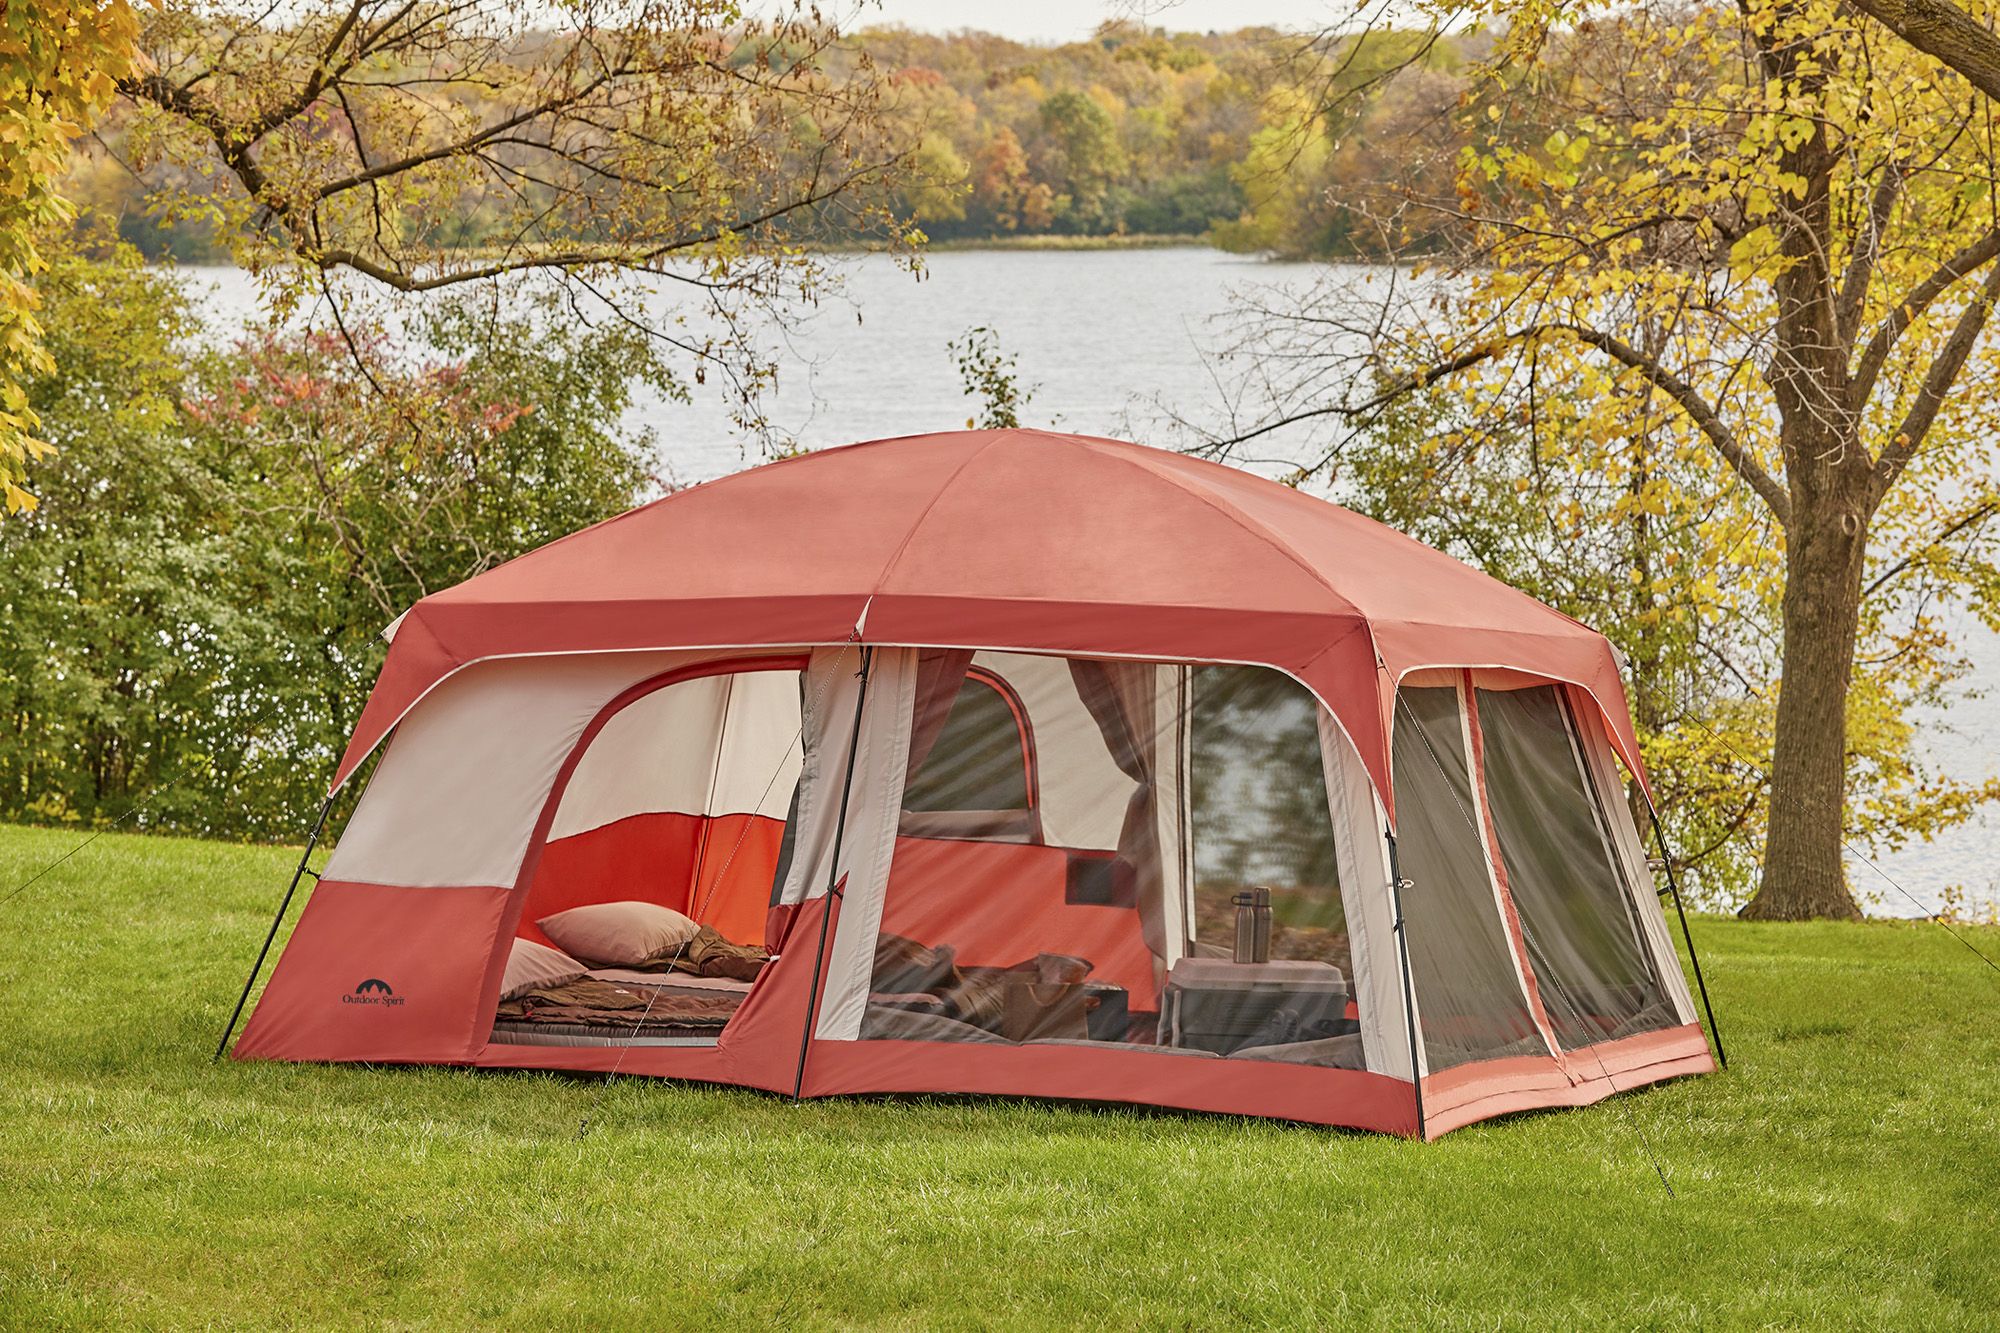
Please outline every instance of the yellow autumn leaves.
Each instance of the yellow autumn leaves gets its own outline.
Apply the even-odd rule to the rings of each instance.
[[[0,7],[0,499],[9,514],[33,507],[35,497],[26,487],[29,464],[51,450],[36,434],[38,423],[28,399],[27,382],[49,368],[34,281],[45,266],[39,238],[68,219],[69,209],[57,188],[72,142],[115,95],[118,80],[133,69],[138,20],[128,0],[76,4],[67,0],[9,0]]]

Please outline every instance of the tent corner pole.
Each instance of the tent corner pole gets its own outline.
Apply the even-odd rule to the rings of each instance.
[[[1387,846],[1394,925],[1401,979],[1417,1125],[1416,1137],[1421,1142],[1425,1137],[1425,1123],[1418,1035],[1415,1011],[1413,986],[1401,890],[1409,883],[1402,878],[1394,829],[1386,825],[1384,831]]]
[[[1678,883],[1672,855],[1665,841],[1664,828],[1659,812],[1650,795],[1642,787],[1662,865],[1685,941],[1710,1035],[1715,1047],[1718,1063],[1726,1070],[1728,1066],[1726,1052],[1715,1017]]]
[[[213,1056],[212,1063],[219,1062],[224,1055],[284,918],[301,880],[308,871],[309,859],[321,835],[337,794],[329,791],[312,826],[298,863]]]
[[[838,893],[840,861],[858,752],[858,746],[870,678],[872,648],[864,646],[862,650],[857,697],[829,867],[829,880],[823,899],[822,921],[819,928],[814,965],[808,992],[808,1005],[803,1028],[792,1100],[796,1104],[802,1100],[803,1083],[818,1007],[820,983],[831,918]]]

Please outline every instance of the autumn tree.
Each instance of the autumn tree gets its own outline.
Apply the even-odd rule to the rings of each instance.
[[[1436,31],[1384,29],[1361,34],[1326,33],[1279,44],[1259,95],[1259,123],[1232,171],[1244,201],[1239,216],[1215,226],[1211,237],[1221,248],[1294,257],[1366,254],[1378,250],[1380,237],[1348,200],[1348,190],[1393,179],[1449,185],[1451,148],[1464,139],[1452,115],[1465,84],[1453,73],[1461,47],[1478,44],[1476,33],[1451,46],[1440,42]],[[1403,237],[1404,249],[1421,248],[1422,236]]]
[[[955,146],[965,135],[965,125],[972,115],[971,106],[938,72],[919,66],[909,66],[895,72],[890,81],[897,95],[893,113],[904,139],[916,145],[908,160],[901,187],[894,193],[895,211],[924,227],[963,220],[966,215],[967,180],[971,167]]]
[[[1455,396],[1402,398],[1341,452],[1338,487],[1340,501],[1467,561],[1603,632],[1620,647],[1637,734],[1685,890],[1706,907],[1734,910],[1754,892],[1757,849],[1767,808],[1765,783],[1738,756],[1768,752],[1773,711],[1768,697],[1740,686],[1739,677],[1763,683],[1772,674],[1776,564],[1762,555],[1763,516],[1704,473],[1701,458],[1659,412],[1632,435],[1603,450],[1577,450],[1570,439],[1593,425],[1597,404],[1562,396],[1546,400],[1496,381],[1493,400],[1474,409]],[[1930,796],[1896,770],[1857,781],[1869,793],[1867,837],[1888,839],[1917,819]],[[1634,810],[1644,828],[1649,808],[1637,800]]]
[[[44,234],[72,214],[59,188],[73,139],[111,100],[118,79],[132,72],[137,19],[127,0],[11,0],[0,7],[0,495],[9,514],[33,506],[33,494],[25,488],[28,463],[49,453],[50,445],[38,435],[38,419],[28,400],[27,380],[53,369],[37,314],[41,303],[34,284],[47,264],[41,248]]]
[[[1059,183],[1068,205],[1057,210],[1073,216],[1080,225],[1088,227],[1104,219],[1110,188],[1124,167],[1124,156],[1111,114],[1097,98],[1085,91],[1066,91],[1052,95],[1040,107],[1041,125],[1054,147]]]
[[[1568,409],[1561,440],[1584,473],[1651,471],[1636,503],[1672,514],[1722,501],[1760,521],[1756,541],[1715,548],[1709,562],[1745,615],[1767,595],[1774,639],[1771,677],[1750,691],[1775,697],[1768,762],[1768,826],[1759,887],[1745,912],[1774,919],[1857,914],[1843,870],[1843,842],[1860,813],[1849,806],[1886,731],[1907,760],[1906,706],[1950,672],[1954,656],[1943,607],[2000,620],[1989,530],[1997,502],[1985,468],[2000,409],[2000,362],[1985,329],[2000,282],[2000,207],[1993,112],[1938,64],[1849,8],[1798,0],[1748,0],[1739,8],[1640,5],[1556,27],[1543,6],[1498,6],[1513,26],[1469,82],[1463,113],[1476,139],[1459,154],[1453,195],[1381,191],[1368,218],[1391,243],[1446,218],[1459,242],[1431,271],[1293,313],[1285,337],[1314,336],[1318,355],[1273,395],[1269,417],[1232,434],[1257,438],[1285,422],[1337,423],[1335,440],[1307,466],[1332,468],[1342,439],[1410,398],[1456,404],[1475,436],[1517,413],[1524,395]],[[1964,818],[1964,800],[1932,807],[1935,819]],[[1746,781],[1766,768],[1763,754],[1746,757]]]
[[[241,265],[268,276],[280,305],[364,290],[328,278],[356,274],[385,289],[412,294],[534,276],[565,291],[579,313],[644,329],[684,380],[716,374],[730,381],[749,424],[773,367],[756,353],[747,322],[817,298],[829,276],[808,245],[828,233],[907,239],[885,187],[916,144],[897,138],[882,111],[895,94],[864,59],[828,68],[837,34],[805,3],[753,20],[730,0],[586,0],[554,7],[511,0],[428,6],[396,0],[348,0],[276,10],[178,1],[147,13],[141,41],[149,62],[118,84],[133,110],[121,140],[139,171],[164,163],[178,172],[151,205],[165,219],[205,218]]]
[[[1052,222],[1054,190],[1045,183],[1034,180],[1021,142],[1011,127],[1002,125],[979,153],[973,166],[971,206],[978,221],[996,233],[1044,231]]]
[[[629,506],[661,482],[647,475],[655,440],[622,420],[654,360],[643,335],[620,324],[589,330],[550,306],[490,316],[472,290],[440,295],[408,331],[420,352],[369,326],[354,328],[354,349],[334,331],[251,329],[236,343],[189,355],[199,324],[195,293],[127,248],[87,237],[82,245],[51,241],[42,286],[54,369],[30,381],[30,397],[57,452],[38,469],[39,507],[0,526],[0,565],[11,577],[0,629],[0,818],[271,838],[297,835],[300,810],[312,811],[383,659],[379,628],[417,598]]]
[[[1949,0],[1850,0],[1853,8],[1873,18],[1917,48],[1954,70],[1990,99],[2000,100],[2000,37],[1988,26],[1990,15],[1976,15]]]

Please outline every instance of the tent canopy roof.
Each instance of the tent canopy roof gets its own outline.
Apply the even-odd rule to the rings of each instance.
[[[861,641],[1252,663],[1284,670],[1309,684],[1342,722],[1389,807],[1388,740],[1396,682],[1411,669],[1444,666],[1511,668],[1579,686],[1595,698],[1626,764],[1640,772],[1615,655],[1604,637],[1491,577],[1354,512],[1237,469],[1123,441],[1018,429],[911,436],[810,453],[693,487],[573,534],[420,602],[399,622],[388,660],[335,780],[341,782],[413,703],[459,666],[491,657],[546,653]]]

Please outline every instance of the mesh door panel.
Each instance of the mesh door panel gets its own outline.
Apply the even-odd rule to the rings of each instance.
[[[1564,1048],[1673,1025],[1677,1022],[1642,936],[1629,887],[1618,870],[1592,790],[1581,766],[1571,721],[1555,686],[1477,693],[1477,704],[1484,749],[1484,773],[1496,835],[1544,1007]]]
[[[1393,779],[1397,796],[1399,869],[1408,886],[1401,891],[1410,966],[1428,1068],[1434,1072],[1475,1059],[1546,1052],[1516,970],[1489,876],[1462,733],[1458,692],[1451,688],[1406,688],[1399,692],[1392,747]]]

